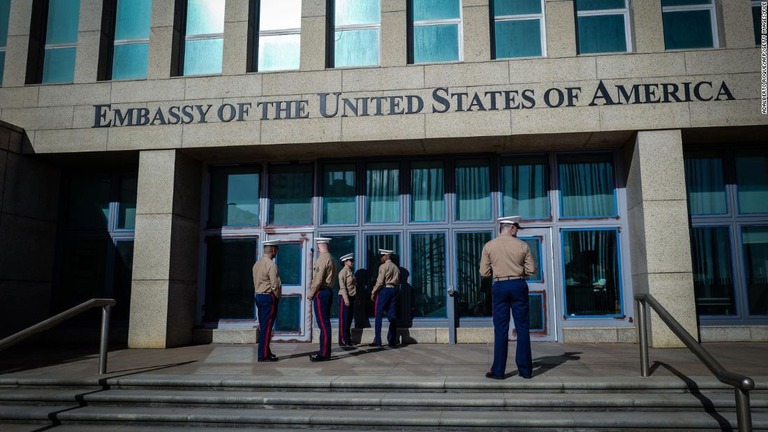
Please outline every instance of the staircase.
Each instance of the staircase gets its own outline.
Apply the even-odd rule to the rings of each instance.
[[[180,375],[143,374],[108,378],[0,378],[0,430],[9,432],[41,430],[66,431],[169,431],[186,428],[217,428],[272,429],[435,430],[737,430],[733,389],[709,377],[696,377],[683,381],[666,377],[550,377],[543,375],[527,381],[515,376],[501,382],[475,376],[419,377],[356,376],[278,376],[257,380],[253,377],[240,378],[234,375],[185,376]],[[768,387],[760,380],[751,395],[753,430],[768,430]]]

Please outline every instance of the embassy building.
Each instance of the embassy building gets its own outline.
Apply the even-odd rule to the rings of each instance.
[[[378,270],[378,248],[392,249],[402,274],[397,313],[405,343],[492,342],[490,282],[479,277],[481,247],[498,234],[497,217],[522,215],[520,238],[530,244],[538,270],[529,278],[532,340],[558,342],[636,342],[635,293],[651,292],[693,335],[704,341],[768,341],[768,116],[765,112],[765,1],[733,0],[0,0],[0,336],[5,336],[95,296],[114,298],[113,333],[137,349],[214,342],[256,342],[251,268],[265,240],[281,240],[277,261],[284,286],[274,339],[305,342],[313,339],[313,318],[307,297],[317,236],[330,237],[333,256],[354,253],[359,293],[354,326],[364,342],[370,341],[373,306],[368,299]],[[651,333],[654,346],[676,346],[678,340],[653,316]]]

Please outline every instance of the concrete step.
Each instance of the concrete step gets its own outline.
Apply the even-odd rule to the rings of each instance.
[[[220,426],[254,428],[261,427],[295,429],[307,428],[384,430],[404,427],[410,430],[510,430],[560,430],[564,429],[611,430],[721,430],[736,427],[735,415],[731,413],[718,414],[692,411],[659,412],[652,415],[644,413],[627,413],[621,416],[611,412],[565,412],[535,411],[519,412],[512,415],[504,411],[483,412],[447,410],[421,411],[331,410],[242,409],[158,407],[106,407],[60,405],[43,407],[15,406],[0,406],[0,417],[5,423],[22,422],[28,423],[72,425],[77,424],[113,426],[117,425],[148,426],[154,430],[154,425],[208,427]],[[768,430],[768,413],[753,413],[753,430]]]

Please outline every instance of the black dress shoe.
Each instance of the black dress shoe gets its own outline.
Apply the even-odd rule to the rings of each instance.
[[[505,379],[504,376],[500,376],[492,374],[491,372],[487,372],[485,375],[486,378],[494,379],[499,380],[503,380]]]
[[[370,347],[382,347],[382,344],[373,342],[367,345]]]
[[[278,361],[278,358],[275,356],[271,356],[273,357],[258,358],[257,362],[274,362]]]
[[[525,375],[519,375],[521,378],[526,379],[531,379],[532,377],[532,375],[527,376]]]
[[[331,359],[328,357],[322,357],[316,354],[312,354],[309,356],[309,360],[312,362],[318,362],[327,361]]]
[[[399,345],[395,343],[389,343],[388,346],[390,348],[397,348],[401,345]]]

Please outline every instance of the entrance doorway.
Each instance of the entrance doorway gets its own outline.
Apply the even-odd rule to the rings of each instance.
[[[527,278],[529,289],[530,332],[532,341],[556,341],[558,332],[556,316],[556,302],[553,278],[553,253],[550,228],[526,228],[519,231],[518,238],[526,242],[530,246],[537,272]],[[510,339],[515,339],[514,328],[510,325]]]
[[[306,298],[306,293],[311,275],[312,259],[312,237],[304,233],[293,233],[289,234],[270,234],[268,240],[280,240],[278,254],[274,261],[278,267],[282,285],[282,295],[279,304],[273,340],[287,342],[304,342],[311,341],[311,324],[312,314]]]

